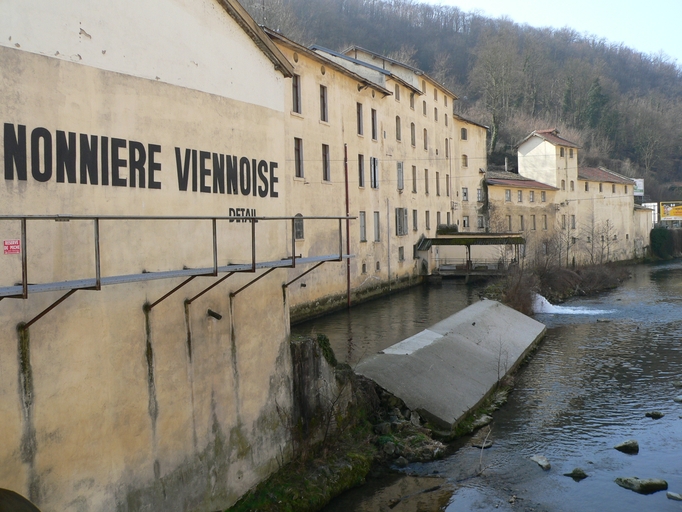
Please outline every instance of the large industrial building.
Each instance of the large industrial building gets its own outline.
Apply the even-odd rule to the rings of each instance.
[[[610,258],[630,257],[646,242],[635,224],[628,181],[600,169],[578,174],[576,152],[565,177],[544,175],[541,166],[523,167],[515,177],[494,175],[486,167],[486,127],[454,114],[456,95],[420,70],[355,46],[342,51],[304,46],[257,25],[236,0],[126,0],[104,5],[87,1],[5,0],[0,20],[1,136],[0,234],[4,249],[0,259],[0,430],[0,486],[27,496],[45,511],[218,510],[229,506],[288,459],[291,450],[285,417],[293,402],[289,323],[421,281],[454,248],[437,244],[442,230],[450,237],[473,232],[524,234],[586,210],[596,219],[618,210],[617,241]],[[520,161],[538,149],[525,149],[535,135],[519,147]],[[564,193],[559,179],[577,184]],[[612,185],[616,190],[605,204],[602,197]],[[550,153],[546,168],[559,173]]]

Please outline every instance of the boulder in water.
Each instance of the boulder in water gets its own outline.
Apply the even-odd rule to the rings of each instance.
[[[671,492],[667,492],[666,494],[667,498],[676,501],[682,501],[682,495],[678,493]]]
[[[674,401],[678,403],[682,403],[682,395],[676,397],[675,396]]]
[[[539,455],[535,455],[529,458],[531,460],[537,463],[543,470],[547,471],[551,469],[551,465],[547,459],[546,457]]]
[[[588,477],[588,476],[584,470],[580,468],[575,468],[572,472],[568,473],[564,473],[564,476],[572,477],[575,481],[579,481]]]
[[[664,415],[664,414],[659,411],[650,411],[652,412],[647,412],[645,415],[646,417],[651,418],[655,420],[659,419],[665,416]]]
[[[667,490],[668,486],[667,481],[660,479],[640,479],[637,477],[618,477],[615,481],[618,485],[624,488],[629,489],[641,494],[651,494],[663,490]]]
[[[614,448],[624,453],[631,454],[637,454],[639,451],[639,446],[637,441],[633,439],[634,440],[628,440],[615,446]]]

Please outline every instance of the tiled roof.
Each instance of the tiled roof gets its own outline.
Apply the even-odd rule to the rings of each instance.
[[[578,180],[612,183],[630,185],[634,185],[634,181],[631,179],[604,168],[602,167],[597,168],[591,167],[578,168]]]
[[[558,129],[554,128],[553,129],[535,130],[520,142],[517,147],[521,145],[532,137],[535,136],[539,137],[555,145],[576,148],[580,147],[575,143],[563,138],[558,135],[559,133]]]
[[[486,182],[488,185],[499,186],[505,186],[515,188],[527,188],[545,190],[558,190],[556,187],[524,177],[515,173],[496,171],[486,171]]]

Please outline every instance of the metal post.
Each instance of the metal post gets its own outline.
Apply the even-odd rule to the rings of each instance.
[[[22,254],[22,298],[27,300],[28,294],[28,289],[27,266],[27,221],[24,216],[21,220],[21,232]]]
[[[252,268],[251,272],[255,272],[256,270],[256,253],[255,230],[255,219],[251,218],[251,227],[252,249]]]
[[[293,217],[291,220],[291,232],[292,254],[292,268],[296,268],[296,246],[295,225],[296,221]]]
[[[101,291],[101,271],[100,248],[99,218],[94,218],[94,232],[95,254],[96,285],[94,290]]]
[[[213,276],[218,276],[218,268],[217,245],[217,222],[216,218],[212,219],[213,243]]]

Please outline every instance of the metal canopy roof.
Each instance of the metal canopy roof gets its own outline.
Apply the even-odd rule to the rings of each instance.
[[[418,245],[418,250],[427,250],[434,245],[457,246],[486,245],[523,245],[526,243],[524,238],[520,234],[508,233],[460,233],[458,234],[439,236],[435,238],[423,238]]]

